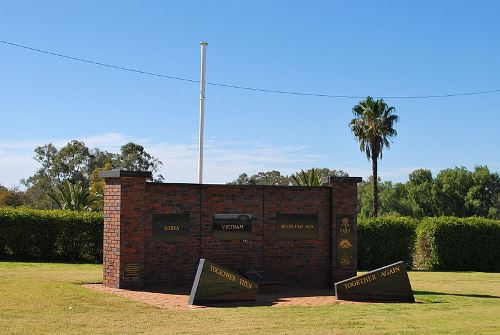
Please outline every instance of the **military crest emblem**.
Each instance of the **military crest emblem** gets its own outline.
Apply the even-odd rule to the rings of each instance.
[[[345,235],[350,233],[351,228],[349,223],[349,219],[347,217],[343,217],[341,223],[340,228],[340,232]]]

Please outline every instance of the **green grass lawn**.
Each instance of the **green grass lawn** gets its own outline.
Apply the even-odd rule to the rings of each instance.
[[[160,309],[109,294],[101,293],[81,287],[78,283],[100,282],[102,267],[97,265],[50,264],[40,263],[0,263],[0,334],[157,334],[188,333],[256,334],[261,333],[292,334],[492,334],[500,334],[500,273],[469,273],[411,272],[410,277],[418,304],[339,304],[310,307],[253,307],[202,309],[182,311]]]

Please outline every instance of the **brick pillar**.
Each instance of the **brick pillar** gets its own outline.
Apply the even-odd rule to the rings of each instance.
[[[138,288],[144,286],[144,236],[146,179],[152,177],[150,172],[113,170],[101,172],[100,176],[105,179],[104,210],[103,269],[103,284],[108,287],[125,288]]]
[[[357,184],[363,180],[359,177],[329,177],[324,180],[325,184],[332,188],[332,205],[331,203],[332,213],[332,285],[337,282],[357,275],[357,211],[358,207],[357,190]]]

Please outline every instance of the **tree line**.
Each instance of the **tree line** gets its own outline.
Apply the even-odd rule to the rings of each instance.
[[[302,170],[290,175],[284,175],[279,171],[275,170],[263,172],[259,172],[251,176],[246,173],[240,174],[238,178],[228,183],[230,185],[265,185],[288,186],[320,186],[322,178],[329,176],[347,177],[348,175],[345,171],[325,168],[312,168],[307,170]]]
[[[476,166],[471,172],[464,167],[457,167],[440,170],[434,178],[429,169],[417,169],[409,174],[408,181],[404,183],[378,180],[378,189],[377,206],[379,214],[391,214],[414,217],[418,219],[428,216],[453,216],[460,217],[479,216],[500,219],[500,176],[498,172],[491,172],[487,166]],[[326,168],[313,168],[287,176],[275,170],[259,173],[249,176],[245,173],[239,175],[237,179],[227,183],[234,185],[271,185],[294,186],[316,186],[321,185],[321,177],[328,176],[334,176],[347,177],[347,173],[341,170],[333,170]],[[373,176],[358,185],[359,215],[364,218],[375,216],[373,202]]]
[[[479,216],[500,219],[500,176],[498,172],[491,172],[487,166],[476,166],[473,170],[469,170],[464,167],[459,167],[444,169],[438,172],[435,177],[429,169],[418,169],[410,173],[407,183],[393,183],[389,181],[379,182],[379,214],[394,214],[414,217],[418,219],[429,216],[453,216],[460,217]],[[373,198],[372,178],[358,185],[359,213],[361,217],[374,217],[371,201]]]
[[[157,172],[163,163],[146,151],[143,146],[131,142],[121,146],[119,153],[113,153],[95,148],[91,149],[86,146],[84,142],[74,140],[59,149],[51,143],[34,148],[35,154],[34,158],[40,165],[35,174],[20,181],[26,190],[22,191],[17,188],[10,189],[0,186],[0,205],[15,206],[25,206],[40,209],[103,210],[104,182],[98,175],[100,171],[115,169],[138,171],[153,171],[153,181],[163,181],[163,176]]]
[[[415,217],[450,215],[459,217],[476,216],[500,218],[500,178],[498,173],[490,172],[487,166],[476,166],[472,172],[463,167],[458,167],[442,170],[434,177],[429,169],[419,169],[412,172],[407,183],[382,182],[378,176],[378,160],[381,159],[385,148],[389,148],[397,133],[395,126],[399,120],[394,107],[386,104],[383,99],[375,99],[369,96],[352,107],[353,118],[348,125],[359,145],[360,151],[365,153],[372,166],[372,176],[359,185],[359,214],[363,217],[376,217],[379,211],[384,214],[390,213]],[[41,166],[34,175],[21,181],[26,188],[24,192],[17,189],[7,189],[0,185],[0,205],[18,206],[25,205],[36,208],[54,208],[80,210],[102,210],[104,189],[104,182],[98,175],[100,171],[114,169],[149,171],[153,172],[153,181],[162,181],[163,177],[157,173],[162,162],[145,151],[143,146],[133,143],[128,143],[122,146],[119,153],[112,153],[95,148],[90,150],[83,142],[74,140],[58,150],[52,143],[35,148],[35,159]],[[275,170],[262,172],[249,176],[245,173],[240,174],[238,178],[228,183],[234,185],[320,186],[324,176],[348,176],[345,171],[326,168],[312,168],[287,175]]]
[[[25,206],[41,209],[73,209],[102,210],[104,182],[98,175],[100,171],[114,169],[154,171],[154,181],[160,181],[164,178],[156,172],[162,163],[144,150],[142,146],[131,143],[122,146],[119,153],[111,153],[97,149],[88,149],[83,142],[71,141],[65,146],[59,149],[50,144],[35,148],[35,158],[41,165],[34,175],[22,181],[27,187],[25,191],[10,189],[0,186],[0,206]],[[378,206],[380,214],[393,214],[418,218],[443,215],[460,217],[479,216],[500,219],[500,176],[498,172],[491,172],[487,166],[477,166],[471,170],[461,167],[450,168],[439,171],[434,177],[429,169],[417,169],[409,174],[408,181],[395,183],[378,179]],[[327,176],[348,177],[345,171],[326,168],[312,168],[287,175],[276,170],[259,172],[252,175],[241,173],[238,178],[227,183],[233,185],[319,186],[322,182],[321,178]],[[359,208],[359,217],[373,217],[373,182],[371,177],[358,185]]]

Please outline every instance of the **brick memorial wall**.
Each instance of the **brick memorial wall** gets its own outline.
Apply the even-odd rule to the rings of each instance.
[[[154,183],[146,181],[150,174],[146,172],[107,171],[100,174],[105,179],[103,264],[104,268],[104,286],[123,288],[138,288],[150,285],[159,285],[166,287],[188,286],[192,284],[200,258],[204,258],[231,270],[253,270],[265,272],[285,286],[324,287],[333,287],[333,283],[356,275],[356,236],[357,184],[362,178],[344,177],[329,177],[324,186],[314,187],[254,186]]]

